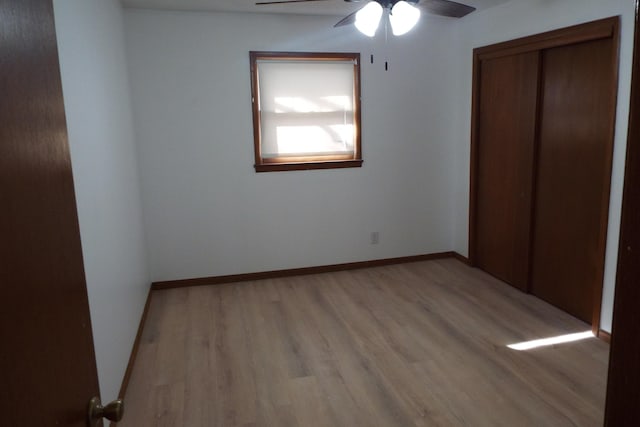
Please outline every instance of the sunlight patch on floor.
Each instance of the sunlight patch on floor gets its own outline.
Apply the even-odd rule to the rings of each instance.
[[[575,333],[540,339],[507,345],[508,348],[520,351],[528,350],[541,347],[573,342],[595,337],[592,331],[584,331],[586,332]]]

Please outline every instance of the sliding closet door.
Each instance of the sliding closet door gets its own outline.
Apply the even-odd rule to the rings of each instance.
[[[520,289],[526,290],[528,274],[534,147],[538,86],[539,52],[529,52],[515,55],[484,59],[479,64],[480,79],[477,118],[477,135],[475,147],[476,164],[475,235],[474,261],[476,266]]]
[[[616,56],[613,37],[543,51],[543,82],[538,150],[537,180],[536,184],[531,285],[532,293],[589,323],[593,321],[594,309],[598,311],[603,271],[609,192],[614,117],[615,113],[616,71],[612,65]]]

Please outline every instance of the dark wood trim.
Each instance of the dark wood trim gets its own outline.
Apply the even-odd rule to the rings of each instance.
[[[452,252],[452,257],[465,264],[470,266],[471,265],[470,260],[469,258],[464,256],[457,252]]]
[[[360,55],[358,52],[355,57],[356,65],[354,68],[354,91],[355,109],[354,114],[355,118],[354,153],[354,159],[362,162],[362,131],[361,133],[362,125],[361,102],[361,60]]]
[[[477,54],[481,60],[545,49],[600,39],[614,37],[619,24],[619,17],[616,16],[547,32],[495,44],[474,49],[474,55]]]
[[[363,163],[363,160],[350,160],[346,161],[331,161],[321,162],[299,163],[272,163],[258,164],[254,165],[256,172],[292,171],[325,169],[354,168],[361,167]]]
[[[607,394],[604,425],[610,427],[636,425],[640,416],[640,314],[638,307],[640,296],[640,264],[637,259],[640,248],[640,17],[639,13],[640,1],[635,0],[635,29],[630,108],[626,162],[618,259],[615,293]]]
[[[599,329],[596,335],[599,339],[608,343],[612,342],[611,341],[611,334],[601,329]]]
[[[542,51],[538,51],[538,93],[536,103],[536,118],[533,153],[533,166],[531,180],[531,199],[529,233],[530,250],[528,254],[527,277],[527,281],[525,289],[526,293],[532,293],[532,268],[534,251],[532,249],[535,241],[537,200],[535,196],[538,190],[537,180],[539,165],[541,121],[544,92],[544,63]]]
[[[457,258],[455,252],[445,252],[402,257],[338,264],[271,271],[208,277],[156,282],[152,282],[152,290],[159,290],[195,286],[199,286],[241,282],[285,277],[306,275],[369,268],[389,265],[441,259],[455,257]]]
[[[360,54],[351,52],[290,52],[268,51],[250,51],[250,57],[257,59],[286,60],[294,60],[303,58],[305,60],[330,61],[335,61],[358,60],[360,59]]]
[[[152,288],[150,287],[146,300],[142,315],[139,323],[138,328],[130,356],[119,393],[119,398],[124,399],[126,394],[138,351],[142,334],[147,317],[152,297]]]
[[[476,178],[478,171],[479,156],[478,151],[479,126],[480,122],[479,116],[480,112],[480,91],[481,73],[480,60],[478,55],[474,53],[473,58],[472,97],[470,155],[470,176],[469,225],[468,249],[469,259],[469,265],[477,267],[476,241],[477,229],[477,213],[476,215],[478,186]]]
[[[472,112],[471,127],[470,195],[469,214],[469,261],[472,266],[477,266],[476,242],[477,224],[476,226],[477,190],[476,176],[478,172],[479,114],[481,66],[482,60],[517,54],[606,38],[612,38],[615,52],[612,58],[614,77],[611,90],[615,95],[611,107],[613,112],[610,125],[611,131],[610,146],[607,152],[607,167],[605,173],[605,185],[601,200],[603,220],[599,234],[599,246],[601,250],[598,255],[601,265],[598,274],[602,283],[604,276],[604,261],[606,254],[606,239],[608,227],[608,220],[611,172],[615,131],[615,115],[617,100],[620,36],[620,16],[612,17],[491,45],[477,48],[473,52]],[[599,334],[602,298],[602,286],[594,290],[594,309],[592,319],[593,334]],[[534,163],[537,165],[538,135],[536,135],[536,144]],[[530,232],[531,236],[535,226],[532,222]],[[530,279],[526,291],[530,291],[531,281]],[[535,210],[535,198],[531,208]],[[533,191],[535,195],[535,178]],[[543,82],[539,81],[540,89]]]
[[[260,140],[261,133],[259,103],[257,102],[259,91],[257,67],[257,58],[258,52],[250,51],[250,65],[251,87],[251,92],[252,114],[253,119],[254,153],[254,159],[255,165],[262,165],[262,158]]]
[[[258,172],[297,171],[306,170],[362,167],[361,126],[361,89],[360,66],[360,53],[340,52],[273,52],[251,51],[250,56],[251,86],[251,95],[253,122],[254,148],[254,169]],[[259,106],[259,95],[258,60],[272,60],[326,61],[354,61],[354,83],[354,143],[354,153],[347,156],[341,154],[324,156],[294,157],[284,157],[276,159],[264,159],[261,152],[261,118]]]
[[[267,158],[263,158],[262,161],[265,164],[296,163],[328,162],[341,161],[346,161],[353,160],[355,154],[351,153],[352,154],[334,154],[324,155],[302,156],[281,157]]]
[[[594,310],[592,320],[592,326],[594,333],[599,334],[601,317],[604,275],[609,217],[610,196],[614,146],[617,109],[619,77],[620,22],[620,17],[613,17],[609,19],[612,26],[612,32],[611,36],[613,45],[614,52],[611,63],[612,71],[614,77],[611,86],[611,92],[613,95],[609,109],[611,111],[609,127],[610,129],[610,136],[608,140],[609,145],[605,161],[607,166],[602,177],[604,185],[601,197],[601,214],[602,220],[598,238],[598,245],[600,249],[598,263],[598,278],[601,285],[594,290],[594,300],[593,298]]]

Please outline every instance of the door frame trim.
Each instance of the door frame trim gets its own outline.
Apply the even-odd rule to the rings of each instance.
[[[477,267],[477,221],[479,154],[479,129],[481,65],[483,60],[580,43],[602,39],[611,38],[614,45],[614,53],[611,64],[614,69],[613,90],[614,95],[612,108],[615,110],[612,116],[610,146],[607,151],[608,155],[605,180],[610,184],[605,186],[602,197],[603,220],[598,241],[601,261],[598,270],[601,286],[596,288],[593,302],[592,329],[595,335],[600,335],[600,322],[606,250],[606,240],[609,216],[609,206],[613,152],[613,146],[615,135],[615,113],[617,101],[619,65],[620,29],[620,16],[614,16],[598,20],[486,46],[475,48],[473,54],[472,103],[470,147],[470,179],[468,249],[470,265]],[[537,153],[539,135],[535,134],[535,153]],[[530,292],[530,268],[526,292]],[[530,235],[534,232],[531,225]],[[535,199],[531,205],[534,209]]]

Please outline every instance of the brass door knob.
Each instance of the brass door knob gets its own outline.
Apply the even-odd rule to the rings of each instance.
[[[116,423],[122,419],[124,412],[124,403],[122,399],[118,399],[111,402],[105,406],[102,405],[99,397],[94,397],[89,401],[88,418],[88,427],[96,427],[99,425],[99,421],[103,418]]]

